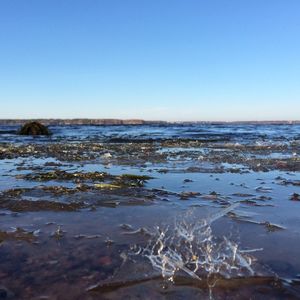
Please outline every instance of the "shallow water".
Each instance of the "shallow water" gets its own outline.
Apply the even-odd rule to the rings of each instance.
[[[106,141],[110,139],[120,139],[121,141],[132,140],[145,140],[150,139],[154,140],[169,139],[185,139],[226,141],[234,141],[242,143],[246,143],[250,141],[255,141],[261,144],[271,142],[287,143],[294,139],[299,139],[300,135],[299,133],[300,125],[296,124],[273,125],[265,124],[190,124],[185,125],[181,124],[166,124],[162,125],[118,125],[94,126],[84,125],[48,126],[53,133],[51,140],[62,140],[76,141],[91,140]],[[0,131],[1,141],[5,142],[9,141],[18,142],[28,141],[43,142],[47,141],[47,138],[39,137],[40,138],[24,137],[17,138],[14,133],[20,127],[15,125],[0,125]]]
[[[0,126],[0,296],[5,299],[200,299],[300,299],[300,293],[300,195],[300,125],[169,125],[160,126],[52,126],[53,137],[22,137],[12,133],[18,127]]]

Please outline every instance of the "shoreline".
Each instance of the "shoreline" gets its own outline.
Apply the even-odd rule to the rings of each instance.
[[[135,119],[91,119],[85,118],[63,119],[54,119],[33,118],[31,119],[0,119],[0,125],[4,126],[15,125],[21,125],[27,122],[36,121],[42,123],[46,125],[62,126],[71,125],[89,125],[93,126],[130,125],[135,125],[139,126],[144,125],[300,125],[300,120],[282,120],[260,121],[167,121],[159,120],[155,121],[151,120]]]

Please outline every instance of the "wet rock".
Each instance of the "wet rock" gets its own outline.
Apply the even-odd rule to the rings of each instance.
[[[122,185],[129,186],[135,186],[142,187],[148,180],[153,179],[153,177],[145,175],[124,174],[123,174],[121,176],[117,177],[116,182]]]
[[[300,195],[297,193],[293,193],[290,198],[290,200],[295,201],[300,201]]]
[[[230,168],[228,171],[231,173],[242,173],[242,171],[238,168]]]
[[[274,179],[276,180],[280,180],[285,181],[286,179],[280,176],[278,176]]]
[[[241,193],[236,193],[232,194],[232,196],[239,197],[253,197],[254,195],[253,194]]]
[[[0,299],[7,299],[7,292],[4,288],[0,288]]]
[[[252,199],[254,200],[265,201],[272,200],[272,197],[268,196],[260,196]]]
[[[40,181],[61,180],[71,180],[75,181],[80,180],[101,181],[102,181],[106,178],[110,177],[107,173],[103,172],[90,172],[84,173],[78,172],[70,173],[63,170],[54,170],[54,171],[39,173],[35,173],[17,176],[16,178],[20,179],[31,180]]]
[[[47,162],[43,165],[46,167],[58,167],[63,166],[63,164],[58,162]]]
[[[271,223],[267,221],[265,222],[260,223],[265,226],[269,232],[272,232],[285,229],[285,228],[279,225],[273,224],[271,224]]]
[[[193,182],[193,180],[189,179],[184,179],[183,182],[186,183]]]
[[[218,200],[218,195],[216,194],[209,194],[207,195],[202,195],[201,198],[205,200]]]
[[[296,181],[290,180],[284,180],[282,181],[278,184],[285,185],[300,186],[300,180],[294,180]]]
[[[214,191],[213,191],[209,193],[211,194],[209,195],[216,196],[220,195],[220,194]]]
[[[241,203],[254,206],[258,206],[258,205],[255,200],[247,199],[245,200],[241,200],[240,203]]]
[[[33,136],[40,135],[47,135],[47,136],[51,135],[51,133],[49,129],[45,126],[42,124],[38,122],[28,122],[20,129],[19,134],[22,135],[35,135]]]
[[[8,209],[14,212],[37,211],[42,211],[40,210],[49,211],[75,211],[79,209],[84,207],[84,203],[62,203],[54,201],[49,201],[39,200],[33,201],[22,199],[21,201],[10,199],[5,200],[0,198],[0,208],[3,209]]]
[[[169,172],[169,170],[167,169],[160,169],[156,172],[160,173],[165,174]]]
[[[14,297],[14,294],[5,287],[4,286],[0,286],[0,300],[5,299],[10,299]]]
[[[268,206],[270,207],[274,207],[274,205],[272,204],[266,203],[268,204],[263,203],[259,203],[256,201],[261,199],[253,198],[251,199],[249,199],[241,200],[240,203],[247,205],[261,207],[265,206],[264,207]]]
[[[194,198],[201,195],[201,193],[197,192],[182,192],[180,195],[180,199],[182,200],[186,200],[190,198]]]
[[[190,172],[191,173],[196,172],[194,173],[201,172],[201,169],[198,167],[188,167],[186,170],[186,172]]]
[[[105,207],[115,208],[119,206],[121,202],[120,201],[112,200],[107,200],[101,201],[103,200],[99,201],[98,201],[97,205]]]
[[[21,228],[17,227],[14,231],[0,231],[0,243],[6,240],[19,240],[23,241],[32,242],[36,239],[36,234],[35,236],[34,232],[29,232]],[[1,296],[0,298],[1,300]]]

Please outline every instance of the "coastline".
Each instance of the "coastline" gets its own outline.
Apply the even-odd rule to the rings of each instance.
[[[21,125],[27,122],[36,121],[48,125],[90,125],[94,126],[101,125],[99,126],[122,125],[190,125],[194,124],[201,125],[201,124],[206,125],[235,125],[233,124],[242,125],[282,125],[295,125],[300,124],[300,120],[277,120],[255,121],[195,121],[174,121],[154,120],[132,119],[99,119],[79,118],[69,119],[35,118],[30,119],[0,119],[0,125]]]

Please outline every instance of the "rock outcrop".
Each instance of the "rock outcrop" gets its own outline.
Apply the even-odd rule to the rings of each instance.
[[[22,126],[22,127],[19,132],[20,135],[34,135],[32,136],[41,135],[47,135],[47,136],[51,135],[51,133],[49,129],[45,126],[42,124],[38,122],[29,122]]]

